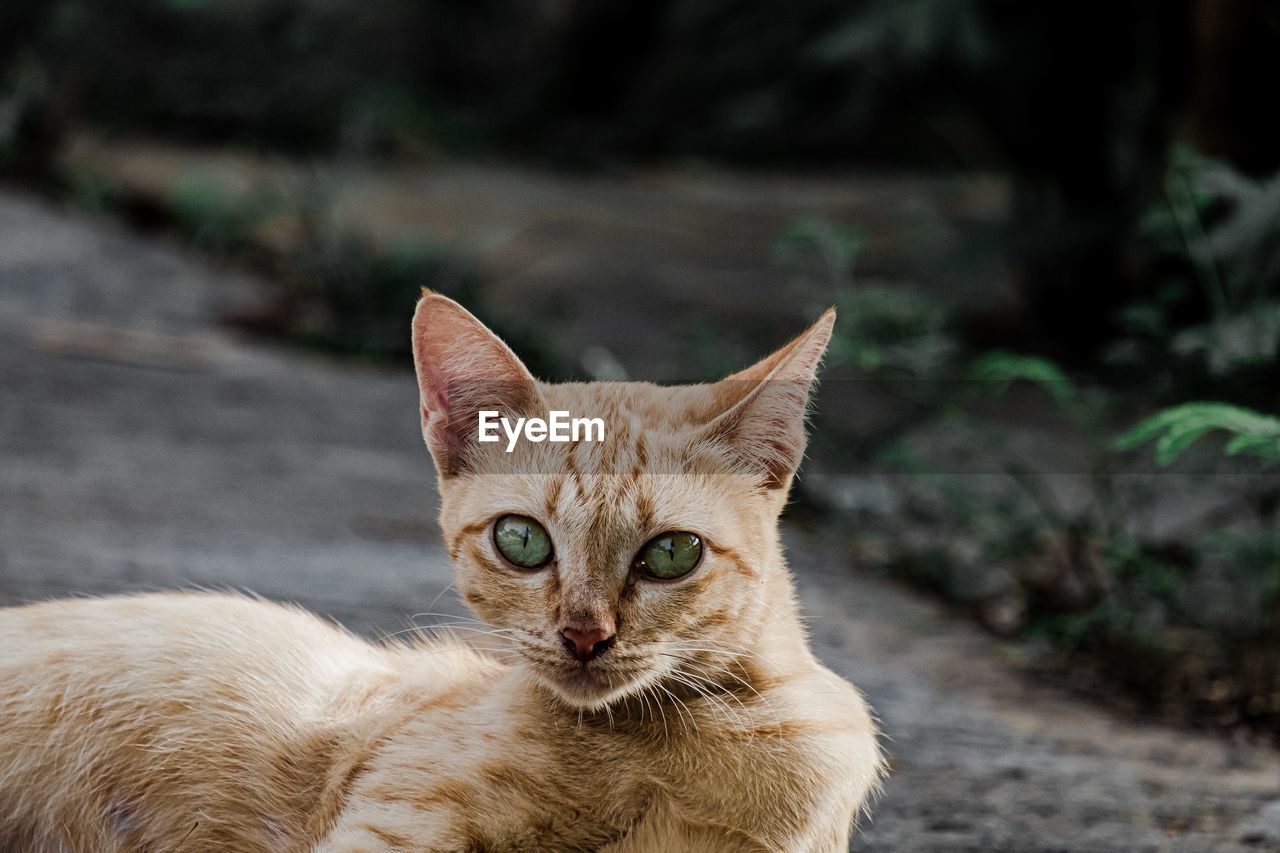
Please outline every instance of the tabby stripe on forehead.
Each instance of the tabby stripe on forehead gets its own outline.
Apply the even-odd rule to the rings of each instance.
[[[613,435],[610,441],[604,442],[596,451],[599,455],[600,460],[599,469],[612,471],[617,469],[621,452],[629,436],[624,433]]]
[[[547,493],[545,503],[545,514],[548,519],[557,514],[564,477],[559,475],[552,481]]]
[[[645,490],[639,490],[636,500],[637,529],[647,531],[653,526],[655,508],[651,497]]]
[[[585,500],[586,493],[581,474],[577,468],[572,455],[566,458],[566,467],[570,476],[572,477],[577,495],[577,500],[581,501]]]

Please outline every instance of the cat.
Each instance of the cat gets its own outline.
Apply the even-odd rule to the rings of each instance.
[[[13,851],[529,851],[841,851],[884,770],[875,725],[861,694],[818,662],[809,648],[779,541],[778,520],[804,449],[806,403],[835,318],[830,310],[796,340],[752,367],[711,385],[664,387],[643,383],[541,383],[504,343],[459,304],[425,291],[411,324],[423,434],[438,471],[441,527],[461,596],[487,626],[470,641],[463,632],[372,644],[299,609],[228,593],[170,593],[57,601],[0,610],[0,850]],[[600,442],[483,444],[476,439],[478,412],[527,416],[560,410],[603,419],[608,431]]]

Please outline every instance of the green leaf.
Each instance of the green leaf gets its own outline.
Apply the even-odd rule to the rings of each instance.
[[[1162,465],[1169,464],[1194,443],[1210,432],[1222,430],[1233,434],[1225,448],[1227,455],[1249,454],[1268,461],[1280,460],[1280,418],[1230,404],[1213,402],[1190,402],[1161,411],[1139,423],[1115,441],[1118,450],[1130,450],[1155,440],[1156,460]]]
[[[1005,351],[993,351],[976,359],[970,366],[969,376],[973,380],[991,384],[986,386],[996,395],[1002,394],[1013,381],[1028,381],[1039,385],[1045,390],[1061,405],[1067,405],[1077,397],[1075,386],[1057,364],[1045,358],[1021,355]]]

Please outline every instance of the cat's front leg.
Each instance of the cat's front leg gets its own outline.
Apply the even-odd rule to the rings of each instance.
[[[846,682],[819,666],[814,670],[762,693],[752,731],[704,728],[698,744],[671,790],[682,792],[673,801],[674,812],[691,837],[709,839],[702,849],[785,851],[789,853],[827,853],[846,850],[853,827],[883,772],[875,725],[861,696]],[[694,844],[674,849],[700,849]]]
[[[857,821],[866,811],[868,800],[883,776],[884,768],[875,725],[865,701],[854,687],[819,664],[813,671],[766,693],[777,715],[774,727],[762,727],[754,752],[755,772],[760,783],[750,798],[773,849],[809,853],[845,852]],[[776,743],[770,743],[770,733],[777,733]]]

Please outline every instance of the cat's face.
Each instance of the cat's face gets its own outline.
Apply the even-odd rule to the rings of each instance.
[[[754,367],[714,385],[663,387],[642,383],[545,384],[534,381],[511,352],[461,307],[439,295],[426,295],[414,319],[414,346],[422,398],[424,435],[440,472],[441,524],[462,596],[540,682],[573,706],[594,707],[646,691],[658,698],[669,684],[693,689],[727,673],[748,654],[770,604],[770,573],[780,571],[776,521],[803,449],[803,417],[809,386],[830,332],[830,314],[795,342]],[[520,441],[507,453],[507,442],[477,443],[477,411],[500,410],[513,421],[517,415],[546,417],[553,410],[604,420],[604,441],[559,443]]]

